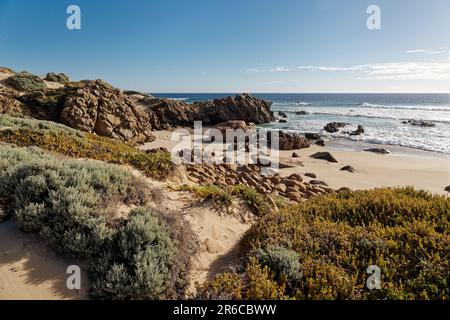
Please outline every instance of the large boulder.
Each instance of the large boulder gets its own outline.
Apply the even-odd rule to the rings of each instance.
[[[268,123],[276,120],[271,110],[270,112],[271,103],[254,97],[249,94],[241,94],[234,97],[229,97],[208,101],[196,102],[192,104],[188,104],[184,102],[165,99],[147,99],[147,106],[148,110],[154,112],[158,117],[161,123],[167,123],[173,126],[192,126],[194,121],[202,121],[204,125],[216,125],[223,122],[231,120],[241,120],[250,123],[259,124]]]
[[[27,72],[21,72],[21,73],[13,75],[7,78],[4,82],[9,86],[19,91],[26,92],[46,89],[47,87],[44,81],[40,77]]]
[[[296,134],[287,133],[287,132],[280,131],[278,132],[279,140],[279,150],[295,150],[300,149],[307,148],[311,147],[309,142],[306,138]],[[268,138],[268,145],[272,147],[272,133],[268,132],[267,136]]]
[[[126,95],[121,91],[100,80],[94,81],[84,81],[75,85],[68,85],[65,90],[66,96],[63,108],[60,115],[61,122],[73,128],[89,132],[95,133],[99,135],[114,138],[134,144],[146,142],[155,140],[150,130],[152,129],[150,116],[142,107],[137,105]]]
[[[55,73],[51,72],[46,74],[45,80],[53,82],[56,82],[64,84],[69,82],[70,80],[69,76],[63,73]]]
[[[324,128],[325,131],[329,133],[335,133],[337,132],[342,128],[348,125],[347,123],[339,122],[331,122],[333,123],[328,123]]]

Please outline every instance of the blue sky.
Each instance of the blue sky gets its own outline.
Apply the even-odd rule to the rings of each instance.
[[[450,92],[450,0],[310,0],[135,0],[131,1],[81,0],[0,0],[0,65],[41,74],[51,71],[66,72],[74,79],[102,78],[121,88],[141,90],[149,92],[427,92]],[[66,9],[71,3],[81,7],[82,29],[69,31],[66,27]],[[370,31],[366,26],[367,7],[374,4],[381,8],[381,30]]]

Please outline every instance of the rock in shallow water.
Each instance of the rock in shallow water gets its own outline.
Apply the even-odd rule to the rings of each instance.
[[[325,131],[329,133],[335,133],[339,131],[339,129],[344,127],[348,125],[348,123],[338,122],[331,122],[333,123],[328,123],[324,128]]]
[[[403,124],[409,124],[414,126],[427,127],[435,127],[436,125],[436,124],[430,121],[424,120],[416,120],[412,119],[414,120],[402,121]]]

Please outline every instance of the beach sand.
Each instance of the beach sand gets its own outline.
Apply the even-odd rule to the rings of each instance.
[[[0,224],[0,300],[46,300],[87,299],[87,294],[88,282],[83,262],[72,259],[66,259],[57,254],[40,239],[37,235],[28,234],[21,232],[11,219],[10,221]],[[67,279],[70,275],[66,273],[67,267],[71,265],[79,265],[82,271],[81,286],[81,290],[77,292],[74,290],[67,289],[66,283]]]
[[[361,190],[382,187],[412,186],[418,189],[422,189],[439,194],[449,194],[443,189],[450,184],[450,155],[436,153],[395,146],[369,145],[355,142],[347,145],[331,141],[325,147],[314,145],[305,149],[280,152],[280,161],[284,163],[302,162],[303,166],[296,166],[292,168],[280,169],[280,174],[284,176],[294,173],[313,173],[317,175],[317,179],[324,181],[333,188],[347,187],[353,190]],[[171,131],[157,131],[153,133],[157,139],[150,143],[145,144],[141,149],[149,149],[163,147],[170,150],[177,144],[171,140]],[[328,151],[337,159],[339,163],[332,163],[322,160],[312,159],[311,154]],[[364,148],[386,148],[392,153],[385,155],[362,151]],[[339,170],[346,165],[352,165],[359,173],[353,173]],[[292,152],[297,152],[301,158],[292,159]]]

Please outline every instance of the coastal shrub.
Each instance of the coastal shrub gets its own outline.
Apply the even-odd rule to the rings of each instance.
[[[46,88],[44,81],[40,77],[27,72],[21,72],[10,77],[5,80],[5,83],[10,86],[17,90],[22,91],[29,91],[42,90]]]
[[[246,234],[241,242],[241,254],[248,259],[256,258],[276,275],[275,279],[279,281],[278,273],[282,265],[285,269],[286,264],[273,263],[277,260],[285,259],[293,253],[274,254],[274,247],[286,247],[298,254],[298,264],[288,258],[290,269],[295,274],[301,274],[299,281],[287,283],[285,294],[292,298],[305,299],[450,299],[450,266],[448,257],[450,253],[450,198],[408,188],[391,189],[383,188],[369,191],[346,191],[335,194],[315,197],[304,203],[284,208],[278,212],[273,212],[261,218]],[[367,270],[370,265],[377,265],[381,270],[381,290],[371,290],[366,287]],[[244,286],[252,285],[247,282]]]
[[[8,209],[12,214],[21,228],[26,231],[39,233],[57,250],[73,256],[91,256],[97,254],[111,238],[114,232],[114,224],[115,204],[124,203],[130,205],[142,205],[145,201],[140,193],[133,193],[133,184],[137,184],[137,179],[126,171],[111,165],[86,161],[65,161],[54,158],[33,149],[29,150],[25,149],[2,146],[0,158],[0,195],[11,199]]]
[[[35,147],[23,148],[0,145],[0,205],[6,204],[7,213],[14,217],[20,228],[28,232],[38,233],[57,251],[72,257],[90,258],[92,266],[89,275],[92,281],[92,296],[104,299],[141,299],[176,298],[184,296],[187,286],[190,267],[190,258],[196,253],[197,245],[191,230],[178,213],[163,213],[143,206],[150,200],[157,199],[161,200],[161,190],[149,190],[145,183],[131,175],[128,171],[113,165],[93,161],[60,159]],[[139,206],[126,215],[118,215],[117,208],[120,204],[130,207]]]
[[[223,206],[228,207],[232,204],[233,199],[232,194],[229,189],[220,186],[214,185],[210,185],[196,186],[198,185],[189,186],[185,185],[180,188],[181,190],[185,190],[193,192],[196,196],[202,199],[215,201],[218,204]]]
[[[170,173],[174,166],[172,161],[170,153],[162,151],[148,152],[142,151],[122,142],[108,138],[81,132],[62,125],[47,121],[15,118],[4,115],[0,115],[0,141],[25,147],[34,146],[56,153],[75,158],[86,158],[104,161],[116,164],[126,164],[131,165],[140,170],[150,177],[157,179],[164,179]]]
[[[184,185],[179,189],[193,192],[198,197],[204,199],[212,199],[217,203],[226,207],[229,207],[233,201],[233,197],[238,197],[244,200],[246,203],[253,211],[256,215],[261,216],[269,213],[274,207],[267,197],[259,193],[251,187],[240,184],[238,185],[223,186],[213,185],[203,185],[199,186],[195,185],[190,186]]]
[[[167,225],[150,208],[139,208],[132,211],[127,221],[120,227],[116,238],[116,242],[107,253],[101,255],[92,265],[92,275],[93,279],[92,296],[105,299],[157,299],[162,297],[170,283],[171,274],[170,272],[177,253],[176,246],[170,236],[170,231]]]
[[[224,273],[217,275],[212,281],[206,281],[203,285],[199,287],[196,296],[197,299],[210,299],[214,300],[223,299],[234,299],[267,300],[284,299],[285,283],[276,281],[274,273],[266,266],[262,266],[255,258],[251,258],[245,268],[245,272],[240,274],[232,273]]]
[[[61,84],[67,83],[71,80],[70,79],[66,74],[62,73],[55,73],[51,72],[46,74],[45,80],[53,82],[63,83]]]
[[[295,282],[300,281],[301,277],[300,268],[300,262],[299,264],[300,255],[296,252],[290,249],[285,248],[277,246],[268,246],[265,250],[259,249],[256,255],[257,259],[261,265],[269,267],[275,273],[275,277],[279,280],[283,280],[285,279],[291,282]]]
[[[263,216],[269,213],[273,208],[273,206],[266,196],[259,193],[253,188],[245,185],[239,184],[240,185],[233,186],[232,190],[233,194],[240,196],[253,210],[258,216]]]

